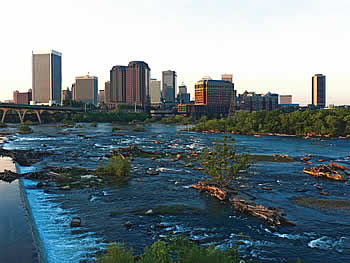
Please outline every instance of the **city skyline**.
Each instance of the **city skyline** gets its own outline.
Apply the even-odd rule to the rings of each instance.
[[[105,82],[109,79],[109,69],[116,64],[125,64],[129,61],[137,60],[146,61],[152,69],[152,78],[161,79],[161,72],[170,68],[176,71],[178,76],[178,83],[185,82],[192,97],[194,96],[194,83],[209,74],[213,79],[219,79],[221,74],[227,73],[232,74],[238,93],[242,93],[246,90],[260,93],[269,92],[284,94],[293,94],[293,101],[302,105],[311,104],[310,77],[317,73],[321,73],[327,76],[327,104],[350,104],[350,94],[346,93],[347,85],[350,81],[347,65],[350,55],[347,51],[350,41],[350,37],[348,33],[350,4],[345,0],[328,1],[322,0],[300,1],[284,1],[283,6],[274,0],[261,2],[256,0],[242,1],[222,1],[219,5],[206,1],[180,1],[175,4],[165,1],[152,0],[135,6],[135,1],[122,2],[118,1],[100,1],[96,3],[92,1],[62,1],[55,8],[55,13],[49,12],[51,6],[45,1],[38,0],[34,5],[23,0],[15,3],[7,2],[1,5],[5,13],[0,19],[1,23],[7,25],[4,30],[5,41],[0,44],[5,53],[0,64],[2,94],[0,100],[10,99],[13,90],[26,91],[31,87],[31,66],[29,62],[30,52],[34,49],[52,48],[63,53],[62,78],[63,82],[62,89],[72,86],[75,76],[85,75],[89,72],[99,77],[99,86],[103,87]],[[68,17],[76,17],[74,21],[61,19],[62,12]],[[118,42],[118,49],[114,44],[121,36],[128,41]],[[90,36],[91,31],[95,32],[97,40],[91,40]],[[116,36],[110,34],[114,28],[120,28]],[[201,24],[204,18],[212,22],[207,25]],[[138,45],[140,39],[144,40],[142,46]],[[22,6],[21,10],[17,9],[18,3]],[[108,37],[109,41],[99,41]],[[77,29],[80,35],[76,38]],[[50,22],[42,23],[43,19]],[[146,26],[150,30],[143,30]],[[41,34],[44,30],[48,34]]]

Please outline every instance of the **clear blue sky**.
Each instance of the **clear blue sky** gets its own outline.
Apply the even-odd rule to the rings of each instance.
[[[220,0],[216,1],[198,0],[123,0],[75,1],[21,0],[18,1],[1,1],[0,8],[1,40],[0,74],[1,100],[12,99],[12,90],[26,91],[31,85],[31,53],[33,49],[53,49],[63,53],[63,88],[70,86],[74,81],[75,76],[84,75],[88,72],[99,77],[99,89],[103,89],[105,81],[109,79],[109,71],[113,65],[125,65],[132,60],[145,60],[151,68],[152,77],[160,79],[162,70],[175,70],[178,74],[178,84],[184,81],[193,95],[193,84],[205,75],[220,79],[221,73],[232,73],[237,90],[241,93],[245,90],[263,93],[269,91],[281,94],[292,94],[294,102],[302,104],[311,103],[311,76],[316,73],[324,73],[327,77],[327,104],[350,104],[350,51],[350,0]]]

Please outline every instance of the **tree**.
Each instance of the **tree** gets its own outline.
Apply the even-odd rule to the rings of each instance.
[[[247,153],[239,154],[235,151],[234,142],[234,138],[223,136],[221,140],[215,140],[212,152],[207,147],[202,150],[201,163],[203,167],[206,174],[208,174],[213,182],[222,187],[230,185],[234,182],[244,178],[248,173],[249,163]]]

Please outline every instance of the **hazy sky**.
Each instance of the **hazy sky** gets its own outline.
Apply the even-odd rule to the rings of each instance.
[[[53,49],[62,53],[63,87],[71,86],[76,76],[89,73],[99,77],[99,89],[104,89],[104,82],[109,80],[109,71],[113,65],[126,65],[133,60],[143,60],[150,65],[152,78],[161,79],[161,71],[171,69],[178,73],[178,85],[184,80],[193,96],[194,92],[193,84],[205,75],[209,75],[214,79],[219,79],[222,73],[232,73],[236,88],[240,94],[245,90],[261,93],[269,91],[281,94],[292,94],[294,103],[306,104],[311,102],[311,76],[317,72],[327,75],[327,104],[350,104],[350,29],[350,0],[198,0],[94,0],[62,0],[58,1],[42,0],[0,0],[1,49],[0,64],[0,100],[12,99],[12,90],[26,91],[31,85],[31,53],[33,49]]]

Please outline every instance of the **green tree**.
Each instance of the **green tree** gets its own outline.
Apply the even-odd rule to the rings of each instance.
[[[229,185],[247,175],[249,166],[248,155],[244,153],[240,154],[235,151],[234,143],[234,139],[227,136],[223,136],[221,140],[215,140],[212,152],[208,147],[207,147],[202,150],[201,163],[204,168],[205,173],[209,175],[212,181],[222,187]]]

